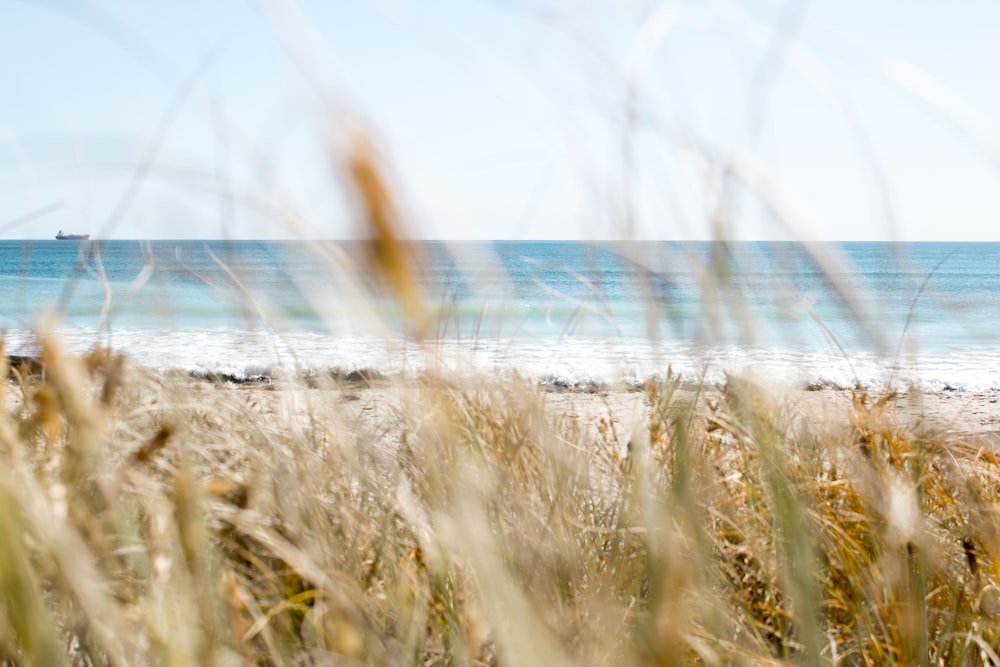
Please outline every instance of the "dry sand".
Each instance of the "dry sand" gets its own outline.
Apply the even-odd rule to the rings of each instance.
[[[395,385],[371,386],[359,383],[339,389],[290,389],[265,392],[276,401],[270,407],[288,415],[335,411],[344,425],[374,430],[380,437],[392,441],[398,437],[400,412],[413,405],[413,390]],[[984,441],[1000,444],[1000,392],[974,392],[952,391],[946,392],[900,394],[888,400],[889,416],[898,425],[916,431],[946,431],[957,436],[973,436]],[[594,430],[613,429],[617,440],[625,442],[647,425],[649,407],[645,392],[619,391],[596,393],[569,391],[542,392],[547,414],[551,420],[576,420],[580,425]],[[778,398],[804,414],[822,414],[847,421],[851,406],[851,392],[833,389],[813,391],[791,389],[777,394]],[[698,396],[688,391],[682,392],[678,399],[692,401],[705,414],[719,398],[719,390],[712,389]]]

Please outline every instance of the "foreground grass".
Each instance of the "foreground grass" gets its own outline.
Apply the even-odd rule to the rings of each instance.
[[[343,409],[343,393],[309,390],[303,411],[284,410],[277,392],[229,390],[185,379],[126,370],[121,360],[99,353],[76,359],[47,342],[40,375],[15,369],[0,416],[0,663],[41,665],[416,664],[961,664],[999,662],[1000,462],[992,449],[896,422],[886,404],[857,392],[845,414],[810,415],[746,380],[734,379],[711,397],[682,391],[673,379],[647,386],[639,425],[627,429],[610,413],[593,424],[545,409],[545,397],[528,382],[487,378],[466,382],[427,377],[404,389],[392,415],[359,420]]]

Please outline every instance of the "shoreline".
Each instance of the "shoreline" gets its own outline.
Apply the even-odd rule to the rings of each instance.
[[[441,380],[428,372],[413,378],[390,375],[371,369],[334,369],[322,374],[304,373],[292,380],[280,380],[265,373],[245,377],[223,372],[191,371],[180,369],[161,371],[135,364],[134,369],[157,376],[208,388],[268,392],[292,398],[292,402],[306,404],[308,397],[319,397],[331,391],[338,403],[378,404],[398,407],[400,392]],[[975,390],[947,388],[933,391],[915,389],[905,392],[893,392],[887,400],[890,415],[899,425],[912,429],[931,429],[958,435],[987,436],[1000,443],[1000,390]],[[593,420],[596,415],[608,416],[622,423],[633,423],[649,412],[644,382],[620,383],[617,387],[594,382],[571,383],[528,378],[503,377],[495,379],[497,386],[518,382],[539,392],[550,418],[575,417]],[[827,384],[786,385],[777,380],[766,389],[805,414],[820,410],[827,415],[848,415],[853,390]],[[14,372],[40,377],[46,369],[39,355],[8,355],[9,376],[14,382],[18,379]],[[682,380],[678,388],[679,394],[690,396],[701,394],[702,411],[725,390],[721,385],[707,384],[700,388],[696,383]],[[873,401],[887,395],[888,391],[862,388]]]
[[[933,392],[919,391],[891,395],[886,401],[886,415],[897,425],[915,433],[931,432],[959,437],[983,438],[1000,446],[1000,392],[986,391],[946,390]],[[386,424],[379,424],[375,415],[385,416],[405,408],[406,394],[427,390],[422,382],[398,383],[386,378],[372,380],[356,377],[325,386],[293,383],[257,384],[216,382],[209,379],[192,377],[191,381],[203,387],[226,391],[243,391],[270,395],[303,416],[314,402],[331,402],[347,409],[349,414],[384,432]],[[583,425],[593,426],[603,419],[619,428],[627,441],[627,433],[641,429],[648,420],[650,407],[645,390],[640,388],[597,391],[590,388],[550,388],[537,383],[525,383],[524,388],[538,392],[549,420],[576,419]],[[812,389],[773,387],[774,395],[792,410],[806,417],[840,420],[847,424],[852,405],[852,391],[836,388]],[[678,391],[679,401],[695,400],[697,412],[705,417],[722,395],[722,388],[711,386],[701,391],[683,385]],[[887,394],[871,392],[867,394],[870,405]],[[510,387],[509,380],[500,380],[495,388]]]

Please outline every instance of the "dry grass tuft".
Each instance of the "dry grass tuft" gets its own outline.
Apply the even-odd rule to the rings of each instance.
[[[344,179],[352,188],[360,220],[364,222],[365,235],[368,239],[368,262],[391,293],[395,294],[402,304],[407,319],[414,327],[414,332],[421,338],[425,336],[428,323],[419,287],[417,247],[410,239],[403,215],[388,182],[387,169],[376,148],[374,140],[369,133],[356,128],[349,136],[346,147],[339,156]]]
[[[732,377],[722,392],[692,393],[673,378],[647,385],[640,424],[629,429],[610,411],[591,422],[556,412],[538,387],[520,379],[462,382],[426,376],[415,386],[366,389],[368,399],[390,402],[392,421],[357,419],[335,389],[280,391],[221,389],[189,378],[148,374],[102,352],[75,359],[46,339],[40,373],[19,373],[5,386],[0,438],[6,463],[0,471],[0,664],[608,664],[990,663],[1000,642],[997,521],[1000,460],[993,450],[945,433],[929,433],[898,422],[887,400],[855,391],[846,414],[807,415],[793,399],[774,397],[747,379]],[[306,396],[306,409],[289,409],[286,398]]]

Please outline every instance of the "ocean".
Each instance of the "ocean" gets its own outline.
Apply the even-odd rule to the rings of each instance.
[[[76,352],[104,344],[144,366],[276,381],[307,375],[358,370],[405,377],[431,370],[459,373],[519,374],[556,387],[633,386],[671,370],[693,381],[723,382],[727,373],[747,372],[800,386],[854,386],[990,391],[1000,389],[1000,243],[827,243],[808,248],[793,243],[721,242],[424,242],[411,244],[415,270],[408,280],[415,286],[421,306],[416,317],[397,301],[366,259],[369,247],[361,242],[183,241],[4,241],[0,243],[0,318],[8,354],[34,354],[40,323],[46,323]]]

